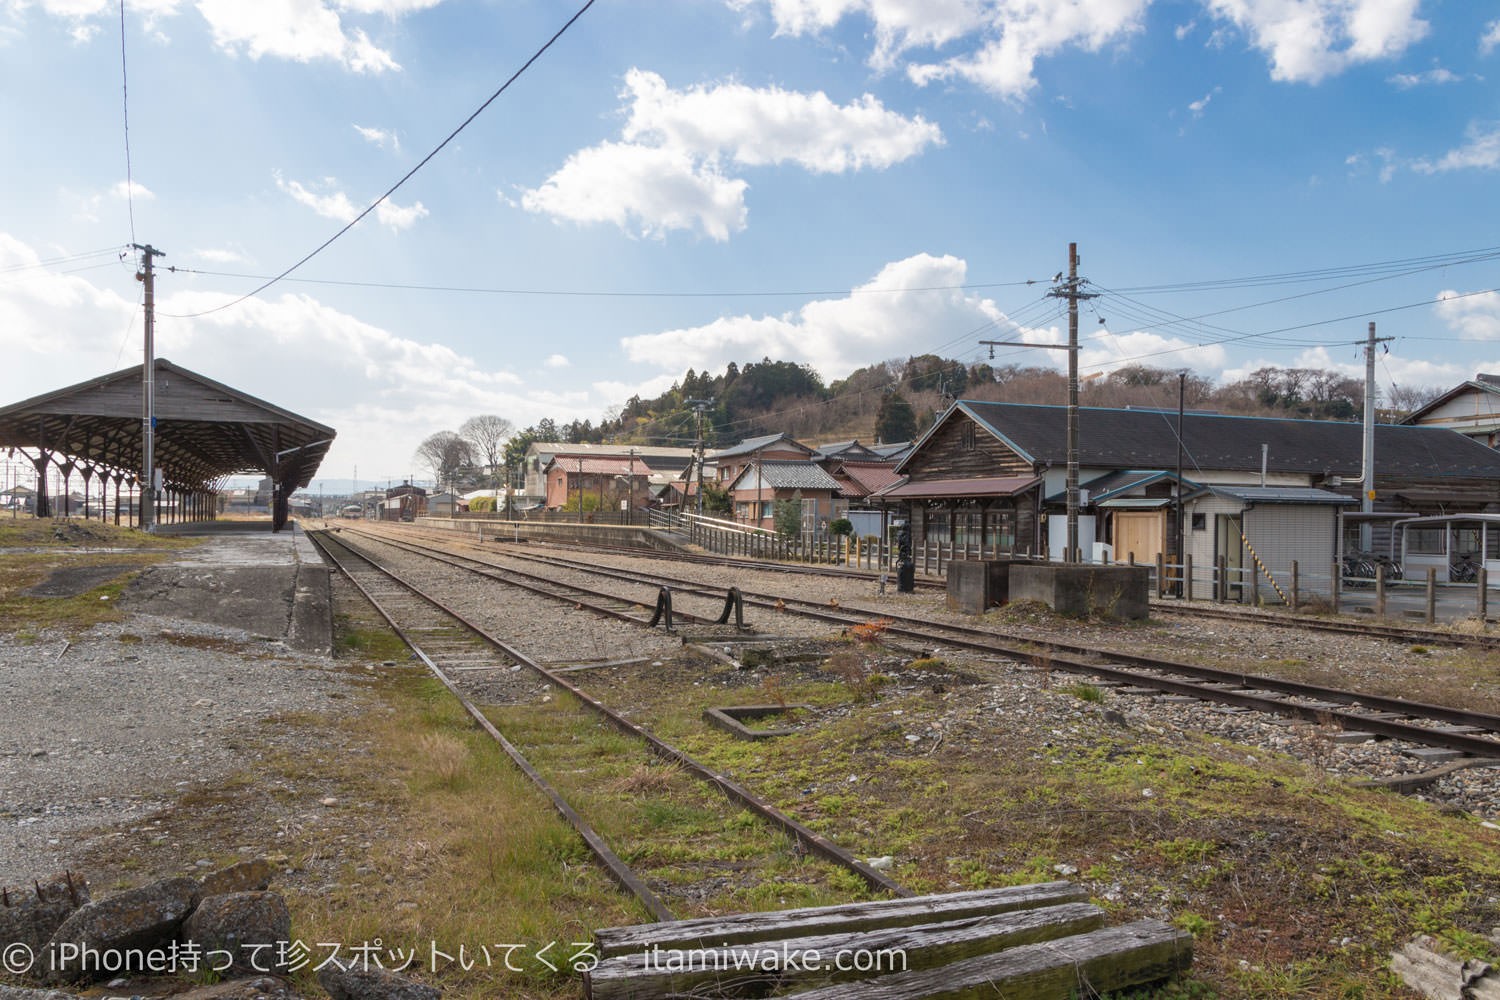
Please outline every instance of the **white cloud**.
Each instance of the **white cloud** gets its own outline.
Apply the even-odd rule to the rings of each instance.
[[[295,180],[288,181],[277,172],[274,176],[278,187],[300,203],[310,208],[318,215],[344,223],[352,222],[364,208],[353,203],[343,191],[334,190],[327,194],[317,194]],[[409,228],[418,220],[428,215],[428,211],[420,202],[404,207],[397,205],[387,198],[377,206],[375,214],[378,220],[389,228],[397,231]],[[332,183],[331,178],[324,186]]]
[[[1500,340],[1500,293],[1486,292],[1461,298],[1455,298],[1459,293],[1453,290],[1444,290],[1437,295],[1436,311],[1439,317],[1465,340]]]
[[[1222,87],[1217,86],[1211,91],[1198,101],[1192,102],[1188,106],[1194,118],[1200,118],[1204,113],[1208,105],[1214,96],[1222,92]]]
[[[377,73],[400,68],[390,54],[372,43],[362,28],[346,34],[338,13],[318,0],[261,0],[253,5],[237,0],[197,0],[197,8],[209,23],[216,44],[227,52],[237,54],[243,50],[253,61],[267,55],[304,63],[319,60],[333,60],[357,72]]]
[[[131,181],[132,182],[120,181],[110,189],[111,196],[123,200],[132,195],[135,199],[150,200],[155,199],[156,195],[139,182]]]
[[[1038,61],[1074,47],[1095,53],[1142,29],[1148,0],[780,0],[726,0],[735,9],[766,6],[780,35],[814,34],[832,27],[846,16],[860,15],[872,22],[874,43],[868,62],[877,71],[891,70],[907,52],[965,46],[967,50],[941,59],[909,61],[905,71],[919,86],[939,80],[964,79],[1011,101],[1026,97],[1037,85],[1035,68]],[[1274,79],[1313,83],[1355,64],[1395,56],[1426,35],[1429,25],[1417,15],[1422,0],[1199,0],[1208,13],[1222,22],[1208,37],[1207,46],[1220,49],[1235,28],[1248,35],[1252,45],[1268,55]],[[1173,29],[1180,41],[1197,27],[1194,19]],[[1500,21],[1496,24],[1490,47],[1500,41]]]
[[[383,149],[389,144],[393,151],[400,152],[399,138],[395,132],[371,127],[364,127],[356,124],[352,127],[365,139]]]
[[[678,374],[686,366],[715,369],[748,356],[768,356],[811,365],[826,377],[839,377],[872,359],[920,349],[923,342],[950,337],[989,322],[1005,322],[1002,312],[989,300],[968,295],[956,287],[933,292],[913,290],[962,284],[968,265],[956,257],[921,254],[886,265],[876,276],[844,298],[813,301],[792,312],[775,315],[722,317],[702,326],[623,338],[622,344],[629,360],[651,363]]]
[[[600,399],[604,400],[607,405],[619,405],[636,395],[644,399],[656,398],[673,387],[680,379],[680,374],[664,373],[636,383],[606,380],[592,383],[592,388]]]
[[[608,142],[576,152],[537,189],[523,191],[520,200],[526,210],[582,223],[606,222],[650,236],[660,236],[671,230],[698,230],[721,242],[744,227],[747,211],[743,198],[748,182],[725,177],[713,163],[697,163],[684,151],[621,143]]]
[[[338,0],[337,5],[340,9],[362,14],[381,14],[393,19],[437,6],[443,0]]]
[[[1387,78],[1387,82],[1391,83],[1399,89],[1405,90],[1425,85],[1436,85],[1460,82],[1466,78],[1443,68],[1439,67],[1420,73],[1395,74]]]
[[[1199,345],[1184,339],[1144,330],[1112,335],[1107,329],[1082,339],[1079,354],[1080,372],[1111,371],[1126,365],[1166,363],[1170,367],[1186,366],[1200,372],[1210,372],[1222,369],[1228,354],[1220,345]],[[1050,361],[1060,369],[1066,366],[1066,352],[1047,352],[1055,356]],[[1049,342],[1064,343],[1065,337],[1061,329],[1057,329],[1056,339]]]
[[[940,80],[964,79],[1010,101],[1022,99],[1039,84],[1033,73],[1038,60],[1074,46],[1093,53],[1140,30],[1149,0],[1057,0],[1047,3],[1007,0],[991,5],[982,31],[986,39],[976,51],[935,63],[910,63],[906,73],[915,84],[924,85]]]
[[[417,221],[430,213],[420,201],[408,206],[399,206],[387,199],[378,204],[376,208],[376,216],[379,222],[393,230],[402,230],[410,228]]]
[[[1479,51],[1481,55],[1489,55],[1500,43],[1500,18],[1488,24],[1479,43]]]
[[[886,168],[921,153],[927,146],[943,142],[940,128],[918,116],[911,119],[886,108],[870,93],[847,105],[838,106],[823,92],[807,94],[774,87],[758,89],[731,82],[710,87],[702,85],[673,91],[659,74],[632,68],[626,75],[626,95],[632,99],[630,116],[622,134],[625,140],[685,151],[700,157],[726,156],[745,166],[775,165],[791,161],[815,173],[836,173],[867,168]]]
[[[1435,162],[1424,159],[1412,162],[1412,169],[1425,174],[1431,174],[1471,168],[1484,169],[1494,169],[1500,166],[1500,123],[1481,124],[1473,121],[1466,129],[1467,144],[1451,150]]]
[[[1430,25],[1417,16],[1421,0],[1201,0],[1206,8],[1214,15],[1233,24],[1248,35],[1252,45],[1270,57],[1272,78],[1278,81],[1316,83],[1353,65],[1395,56],[1427,35]]]
[[[195,249],[191,255],[207,262],[222,264],[248,262],[248,258],[241,251],[228,249]]]
[[[418,442],[433,430],[457,426],[476,413],[499,412],[523,427],[547,415],[556,419],[597,418],[600,403],[588,389],[551,389],[443,344],[412,339],[332,308],[305,294],[253,299],[231,309],[189,320],[173,317],[223,304],[231,295],[192,287],[209,279],[179,273],[158,302],[157,353],[182,366],[335,428],[339,433],[323,471],[347,477],[356,463],[363,478],[401,477],[420,470],[408,464]],[[22,280],[0,280],[0,349],[11,362],[0,368],[0,399],[12,402],[140,362],[141,305],[89,280],[115,281],[138,295],[140,285],[110,269],[89,275],[65,275],[41,267],[38,252],[0,231],[0,269],[30,265]]]
[[[1377,394],[1393,382],[1400,386],[1446,387],[1470,377],[1473,369],[1467,364],[1432,361],[1404,356],[1398,347],[1382,357],[1377,379]],[[1366,374],[1363,359],[1345,360],[1348,356],[1342,352],[1337,358],[1324,347],[1314,347],[1302,351],[1294,358],[1277,360],[1257,359],[1223,370],[1221,380],[1225,384],[1246,379],[1255,371],[1264,367],[1321,369],[1334,371],[1363,383]]]
[[[805,94],[774,87],[757,89],[733,82],[673,91],[658,74],[632,68],[620,98],[631,102],[621,141],[609,141],[577,151],[539,187],[521,191],[520,204],[527,210],[582,223],[608,222],[652,237],[674,230],[695,230],[721,241],[745,227],[747,181],[727,175],[727,164],[757,167],[793,163],[819,174],[888,167],[943,141],[939,128],[919,117],[909,118],[888,110],[870,94],[841,107],[822,93]]]
[[[550,368],[557,368],[568,367],[571,363],[566,356],[559,354],[552,354],[543,361],[544,366]]]
[[[99,210],[104,197],[98,193],[88,194],[82,194],[65,188],[59,190],[59,197],[66,207],[69,215],[74,221],[96,223],[100,221]]]

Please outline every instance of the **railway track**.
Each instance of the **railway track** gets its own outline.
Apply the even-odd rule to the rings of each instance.
[[[743,832],[743,824],[723,823],[724,798],[756,819],[766,835],[757,845],[715,865],[698,857],[693,865],[706,871],[705,880],[767,877],[755,864],[796,864],[799,877],[812,880],[824,874],[808,866],[829,866],[853,872],[875,891],[910,897],[911,892],[722,774],[716,772],[594,698],[556,672],[488,632],[350,541],[328,531],[310,531],[307,536],[371,603],[474,720],[551,801],[614,880],[638,899],[655,920],[674,919],[665,896],[687,891],[681,880],[653,877],[654,868],[640,873],[621,856],[652,862],[652,849],[665,841],[684,847],[683,833],[666,829],[626,830],[616,836],[624,842],[619,852],[610,845],[613,838],[593,826],[571,800],[586,797],[567,793],[562,785],[608,760],[636,760],[648,755],[671,766],[667,774],[631,785],[630,806],[638,815],[680,816],[696,799],[715,827]],[[568,694],[549,704],[545,726],[538,722],[534,694],[507,710],[494,704],[476,705],[475,678],[492,691],[495,677],[508,684],[521,672]],[[618,617],[632,617],[613,608]]]
[[[745,588],[741,592],[745,605],[781,614],[790,613],[845,627],[868,624],[872,617],[886,620],[886,635],[988,655],[999,655],[1049,669],[1094,676],[1129,693],[1159,693],[1305,720],[1346,730],[1463,754],[1475,759],[1500,758],[1500,716],[1170,660],[1165,658],[1102,647],[1022,636],[998,630],[932,622],[879,609],[837,608]],[[660,573],[625,572],[553,556],[483,549],[487,555],[550,570],[590,574],[639,586],[671,587],[677,595],[689,595],[707,602],[722,601],[723,590]],[[373,535],[385,542],[497,580],[542,589],[556,585],[551,578],[430,546]],[[631,598],[594,591],[623,604]],[[553,596],[569,601],[564,589]],[[642,616],[627,616],[644,625]],[[449,545],[462,539],[442,539]]]
[[[1475,634],[1396,625],[1373,619],[1367,621],[1328,619],[1287,612],[1266,613],[1251,610],[1157,602],[1152,605],[1153,613],[1160,612],[1186,617],[1254,623],[1280,627],[1389,639],[1394,641],[1434,645],[1500,650],[1500,635]]]
[[[1375,621],[1331,619],[1300,614],[1255,612],[1247,608],[1231,609],[1161,600],[1152,602],[1153,613],[1245,621],[1274,626],[1388,639],[1423,644],[1500,650],[1500,635],[1471,634]],[[552,541],[537,543],[549,549],[584,552],[595,551],[688,563],[826,577],[833,579],[856,579],[879,581],[882,573],[832,566],[800,565],[743,557],[712,556],[626,546],[574,545]],[[946,590],[945,581],[927,576],[918,576],[914,582],[918,590]],[[490,540],[503,542],[501,535],[491,535]],[[894,573],[887,573],[888,580],[893,586]]]

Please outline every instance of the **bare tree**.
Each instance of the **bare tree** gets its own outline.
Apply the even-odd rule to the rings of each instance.
[[[1445,390],[1438,387],[1403,385],[1393,385],[1387,394],[1388,407],[1394,411],[1397,418],[1404,417],[1425,406],[1442,395]]]
[[[473,455],[483,462],[494,483],[498,484],[499,468],[503,461],[505,441],[514,434],[514,426],[510,420],[493,414],[485,414],[468,418],[460,428],[459,435],[470,445]]]
[[[417,448],[414,458],[430,471],[439,490],[451,486],[456,472],[463,466],[473,464],[474,458],[473,448],[465,438],[452,431],[441,431],[427,437]]]

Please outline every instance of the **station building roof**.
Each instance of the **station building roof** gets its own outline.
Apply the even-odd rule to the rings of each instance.
[[[308,486],[337,431],[160,358],[154,361],[156,426],[153,458],[166,483],[181,488],[210,487],[229,475],[252,473],[268,475],[289,491]],[[0,446],[71,457],[75,462],[135,476],[142,470],[143,365],[137,365],[0,408]]]

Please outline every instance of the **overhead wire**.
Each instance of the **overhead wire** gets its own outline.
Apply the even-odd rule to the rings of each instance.
[[[329,238],[288,268],[251,291],[218,306],[197,312],[177,315],[160,313],[173,318],[192,318],[206,315],[226,309],[252,298],[290,275],[316,256],[360,222],[399,189],[441,151],[498,98],[593,6],[596,0],[587,1],[488,98],[431,151],[379,197]]]
[[[120,42],[122,77],[122,104],[126,169],[126,196],[129,219],[130,236],[132,245],[137,242],[135,232],[133,210],[133,184],[128,117],[128,78],[126,62],[126,35],[125,0],[120,0]]]
[[[444,285],[332,279],[298,278],[284,277],[285,282],[347,287],[451,293],[567,297],[632,298],[738,298],[892,294],[1019,287],[1038,283],[1035,279],[1001,282],[882,288],[733,290],[729,291],[615,290],[591,289],[553,289],[509,287],[451,286]],[[175,273],[262,280],[273,276],[204,270],[180,266],[162,268]]]

